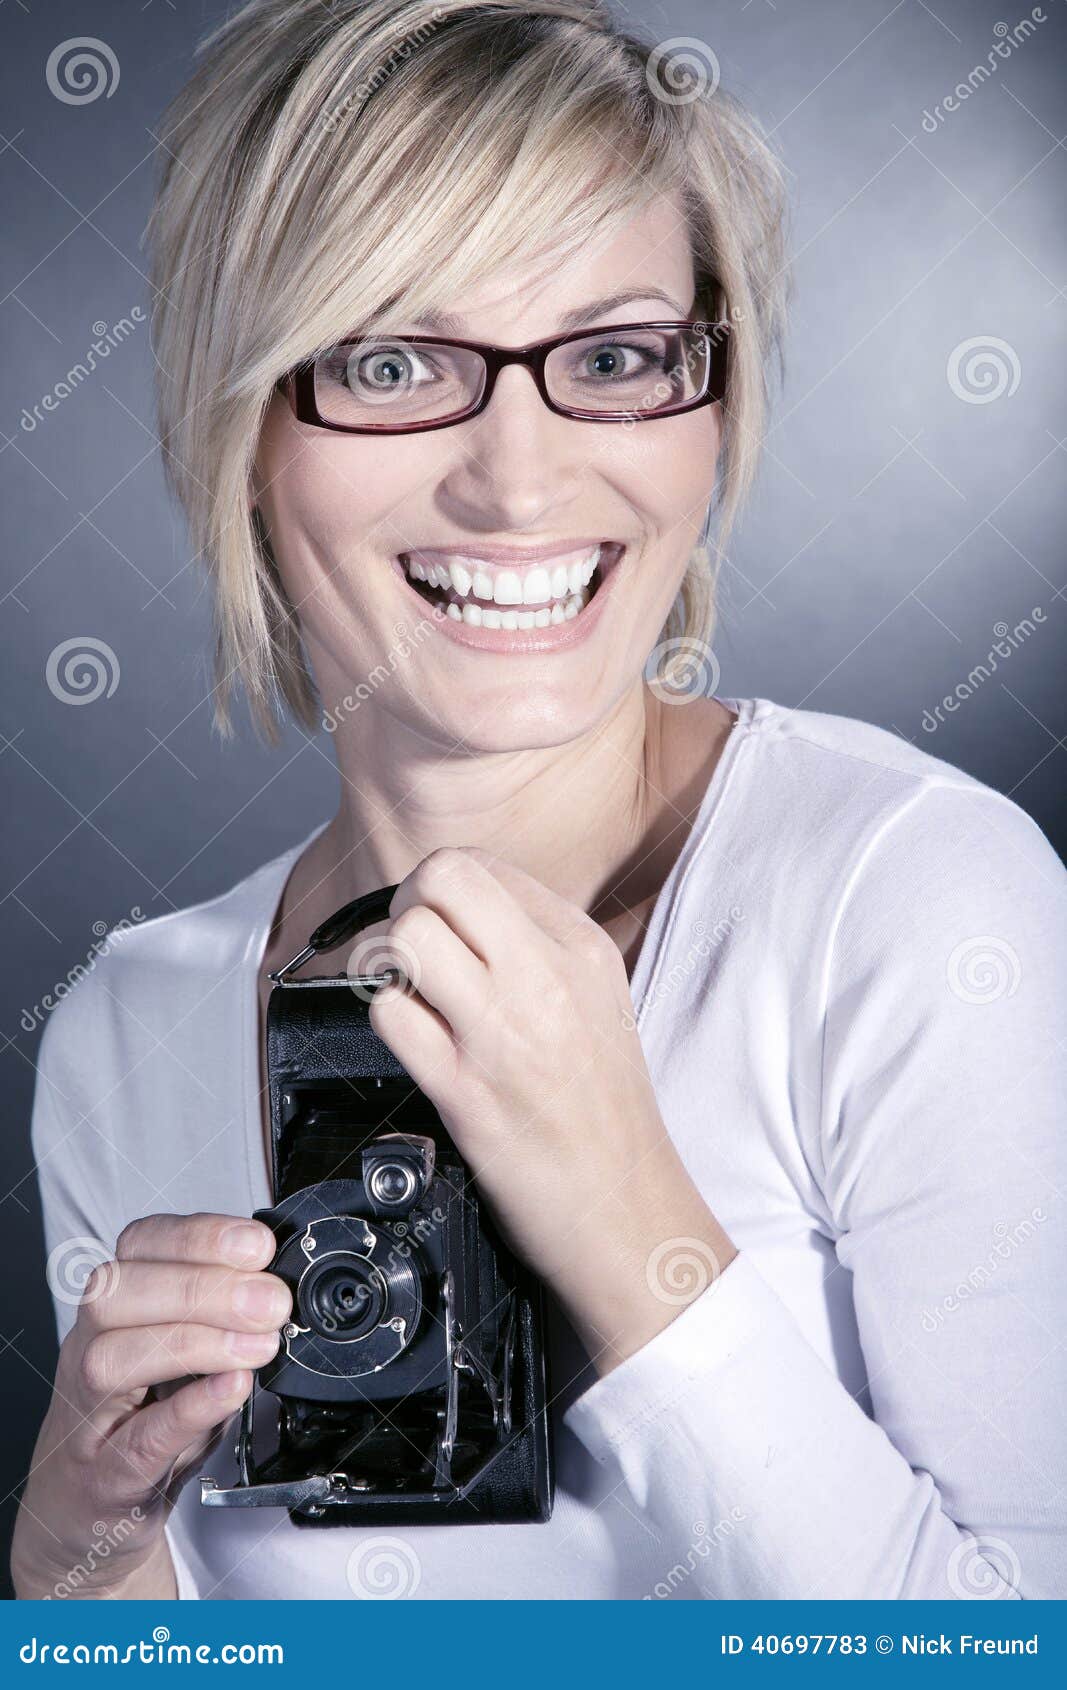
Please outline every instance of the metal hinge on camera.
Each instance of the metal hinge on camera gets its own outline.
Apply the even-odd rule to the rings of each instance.
[[[332,950],[352,938],[364,928],[388,917],[391,901],[398,888],[398,883],[368,893],[344,906],[317,927],[311,935],[306,946],[278,970],[270,973],[268,977],[277,985],[285,988],[327,986],[342,984],[363,985],[377,987],[395,983],[400,977],[399,970],[387,970],[380,974],[316,977],[298,981],[286,977],[318,954]]]

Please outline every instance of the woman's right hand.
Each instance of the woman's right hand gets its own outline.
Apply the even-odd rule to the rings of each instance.
[[[96,1268],[85,1288],[75,1324],[61,1346],[51,1402],[42,1426],[16,1524],[11,1562],[19,1599],[71,1595],[83,1598],[174,1597],[177,1585],[162,1527],[180,1489],[252,1389],[252,1372],[275,1355],[291,1305],[290,1291],[278,1277],[262,1271],[274,1255],[275,1238],[264,1224],[231,1215],[153,1215],[127,1226],[117,1242],[115,1260]]]

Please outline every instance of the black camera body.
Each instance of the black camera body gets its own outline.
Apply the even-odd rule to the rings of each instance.
[[[318,928],[304,951],[275,975],[266,1021],[275,1205],[255,1215],[273,1230],[278,1246],[269,1270],[289,1284],[294,1305],[275,1358],[257,1373],[257,1384],[242,1413],[237,1438],[238,1485],[225,1489],[202,1477],[202,1503],[214,1506],[284,1506],[297,1525],[508,1523],[549,1519],[553,1492],[541,1286],[501,1240],[455,1145],[436,1111],[369,1025],[369,1002],[393,974],[290,979],[289,972],[387,914],[393,886],[355,901]],[[277,1414],[276,1448],[259,1460],[254,1453],[256,1416],[265,1395]]]

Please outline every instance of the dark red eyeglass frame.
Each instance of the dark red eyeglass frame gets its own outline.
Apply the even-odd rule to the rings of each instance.
[[[581,329],[514,349],[452,338],[413,334],[394,337],[404,345],[447,345],[481,354],[486,370],[485,388],[479,400],[470,408],[440,419],[408,425],[350,426],[325,420],[318,411],[314,378],[315,358],[304,362],[281,378],[277,386],[286,393],[297,421],[331,431],[352,434],[381,435],[431,431],[472,419],[483,412],[491,401],[499,371],[509,364],[525,365],[532,374],[543,402],[552,413],[576,420],[596,422],[643,421],[679,415],[722,399],[726,389],[729,322],[703,323],[701,319],[617,324]],[[677,406],[652,412],[638,409],[592,413],[563,407],[550,397],[545,378],[545,364],[552,350],[576,340],[643,329],[692,329],[701,325],[711,345],[707,391]],[[347,337],[334,344],[338,346],[358,345],[364,339],[389,338],[362,335]]]

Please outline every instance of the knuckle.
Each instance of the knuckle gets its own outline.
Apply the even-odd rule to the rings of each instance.
[[[143,1241],[151,1227],[154,1217],[146,1217],[131,1221],[124,1226],[117,1239],[115,1253],[118,1260],[127,1259],[136,1254],[138,1244]]]
[[[85,1282],[79,1307],[79,1319],[92,1330],[100,1330],[108,1324],[108,1314],[119,1282],[119,1265],[116,1259],[96,1264]]]
[[[148,1416],[143,1410],[134,1415],[129,1427],[126,1455],[132,1469],[151,1482],[160,1469],[168,1465],[171,1458],[163,1428],[159,1420]]]
[[[83,1349],[78,1368],[79,1384],[90,1398],[105,1398],[111,1394],[115,1385],[117,1366],[114,1346],[107,1334],[98,1334],[89,1341]]]
[[[177,1275],[177,1286],[180,1310],[179,1323],[188,1322],[194,1323],[203,1321],[205,1307],[210,1297],[211,1287],[207,1274],[199,1267],[188,1267]]]
[[[428,854],[421,862],[416,872],[418,883],[441,891],[461,881],[469,873],[471,855],[467,848],[452,846],[438,848]]]
[[[426,938],[428,929],[432,922],[431,912],[423,904],[416,904],[408,907],[397,916],[392,924],[392,937],[394,941],[413,947]]]
[[[594,921],[588,919],[577,925],[569,937],[568,948],[582,958],[592,962],[607,962],[612,954],[619,955],[618,948],[608,934]]]

